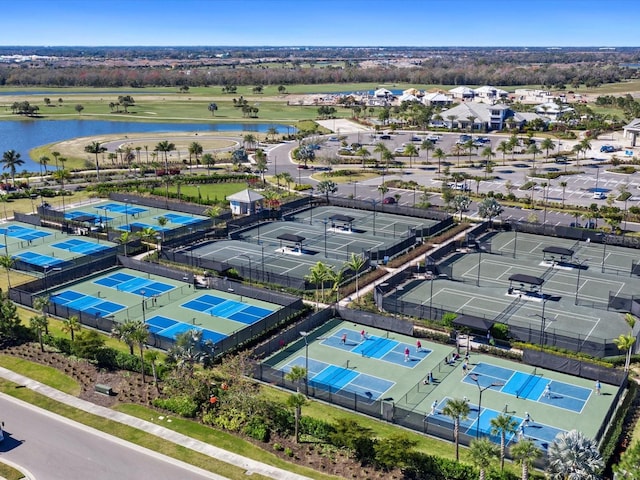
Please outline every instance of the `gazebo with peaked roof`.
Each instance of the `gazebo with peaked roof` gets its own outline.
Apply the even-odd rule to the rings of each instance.
[[[230,203],[232,214],[237,215],[250,215],[255,213],[261,209],[264,197],[255,191],[248,189],[246,189],[241,191],[226,197],[226,198]]]

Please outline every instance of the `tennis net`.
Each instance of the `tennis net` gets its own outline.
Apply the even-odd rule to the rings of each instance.
[[[516,398],[522,398],[520,397],[526,398],[528,394],[532,391],[539,379],[537,375],[537,367],[534,367],[533,371],[527,378],[523,383],[521,387],[516,391]]]

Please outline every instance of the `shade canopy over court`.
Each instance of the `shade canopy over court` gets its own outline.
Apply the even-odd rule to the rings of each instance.
[[[541,286],[544,282],[544,279],[535,276],[524,274],[514,274],[509,277],[509,281],[512,282],[537,286]]]
[[[546,260],[548,254],[553,260],[556,255],[560,256],[560,260],[563,261],[570,260],[573,256],[575,252],[571,249],[558,246],[548,246],[543,249],[543,255]]]

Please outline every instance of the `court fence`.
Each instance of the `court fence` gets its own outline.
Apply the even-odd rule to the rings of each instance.
[[[206,211],[209,207],[205,205],[196,205],[192,203],[183,202],[162,198],[137,195],[130,193],[124,193],[111,192],[108,199],[119,202],[145,206],[153,208],[169,210],[193,215],[206,216]]]
[[[19,212],[13,211],[13,217],[15,221],[35,226],[41,226],[41,219],[39,214],[27,214]]]

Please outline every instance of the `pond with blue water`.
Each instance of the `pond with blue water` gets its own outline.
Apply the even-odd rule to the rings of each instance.
[[[273,126],[279,134],[292,133],[296,131],[295,127],[289,125],[270,123],[152,123],[117,121],[89,120],[38,120],[0,121],[0,154],[9,150],[14,150],[20,154],[25,163],[19,170],[39,171],[39,165],[30,159],[28,151],[40,146],[79,137],[88,137],[101,135],[139,133],[188,132],[220,133],[228,132],[234,135],[240,135],[244,132],[259,133],[265,133]]]

